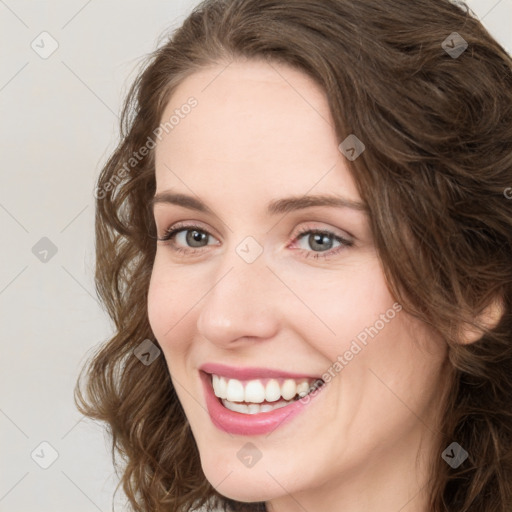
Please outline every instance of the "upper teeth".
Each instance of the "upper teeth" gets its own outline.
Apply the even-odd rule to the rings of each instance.
[[[247,381],[242,381],[235,379],[227,379],[221,376],[216,375],[212,375],[212,381],[214,393],[218,398],[225,399],[232,402],[242,402],[261,403],[265,401],[270,402],[277,402],[281,397],[285,400],[290,400],[298,394],[301,397],[305,396],[312,389],[311,385],[312,381],[305,379],[296,380],[292,379],[259,379]]]

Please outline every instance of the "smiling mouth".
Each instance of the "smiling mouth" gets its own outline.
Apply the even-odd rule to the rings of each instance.
[[[325,384],[324,380],[317,378],[302,378],[298,379],[288,378],[267,378],[247,380],[240,380],[210,373],[210,381],[215,395],[223,407],[233,412],[250,415],[270,412],[287,406],[305,397]]]

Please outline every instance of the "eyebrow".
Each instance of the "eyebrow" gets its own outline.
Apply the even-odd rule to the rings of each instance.
[[[271,201],[267,207],[267,214],[272,215],[285,214],[294,211],[312,207],[324,206],[342,208],[348,208],[360,211],[366,212],[367,208],[364,203],[333,195],[308,195],[306,196],[292,196]],[[150,202],[150,206],[153,208],[155,204],[162,204],[160,203],[172,204],[210,214],[215,215],[213,211],[201,200],[193,196],[165,191],[154,195]]]

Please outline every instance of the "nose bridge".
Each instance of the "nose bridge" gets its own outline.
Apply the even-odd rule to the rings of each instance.
[[[274,335],[278,327],[278,309],[272,281],[275,277],[266,265],[266,259],[261,246],[254,239],[246,238],[228,255],[223,256],[222,264],[217,268],[218,272],[210,288],[200,305],[200,311],[198,319],[198,330],[201,335],[216,344],[225,344],[243,337],[253,337],[268,338]]]

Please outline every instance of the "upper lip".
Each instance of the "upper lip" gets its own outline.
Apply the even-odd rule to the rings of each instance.
[[[265,368],[251,367],[233,367],[217,363],[207,363],[202,365],[199,369],[206,373],[241,380],[247,380],[263,378],[282,378],[299,379],[303,378],[312,379],[321,379],[318,377],[303,373],[295,373],[287,372],[282,370]]]

